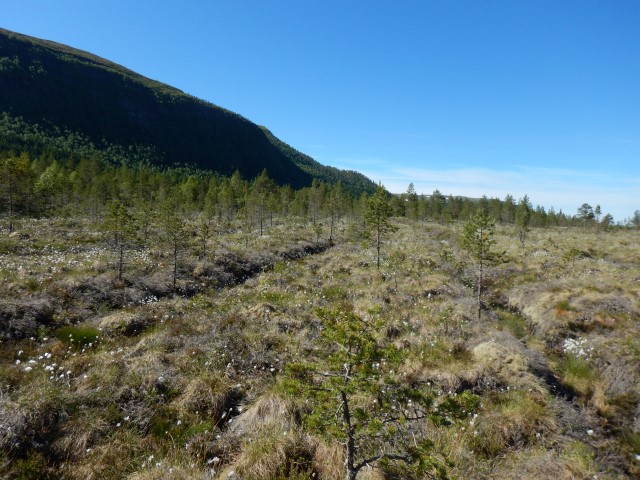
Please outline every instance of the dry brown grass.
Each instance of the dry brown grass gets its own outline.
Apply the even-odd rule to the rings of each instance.
[[[300,406],[291,400],[274,393],[267,392],[235,419],[234,423],[230,428],[230,432],[239,436],[249,436],[261,426],[266,425],[272,425],[279,430],[284,431],[294,430],[299,426],[300,416]]]
[[[555,433],[557,426],[552,413],[548,408],[546,400],[538,393],[518,390],[497,393],[491,394],[489,401],[473,426],[473,436],[470,442],[471,448],[480,455],[489,458],[493,458],[510,450],[518,450],[534,445],[551,436]]]
[[[280,425],[261,425],[254,431],[250,438],[243,442],[240,453],[228,470],[233,471],[241,478],[248,480],[275,480],[285,478],[310,478],[312,473],[314,453],[314,446],[303,433],[296,429],[290,430],[282,429]]]
[[[143,463],[147,445],[144,440],[134,433],[124,430],[107,441],[95,446],[89,451],[85,451],[75,463],[67,463],[62,466],[61,470],[65,477],[79,480],[83,479],[90,480],[115,480],[120,479],[134,472]]]
[[[201,466],[196,464],[190,465],[174,465],[169,463],[158,467],[153,467],[138,471],[126,477],[129,480],[210,480],[215,478],[213,473],[202,470]]]
[[[329,480],[342,478],[344,475],[344,450],[341,444],[336,443],[328,444],[324,441],[316,439],[315,444],[313,460],[313,469],[317,474],[318,480]]]
[[[61,436],[55,440],[52,446],[59,456],[67,460],[74,460],[80,458],[85,455],[88,450],[95,446],[110,429],[110,425],[105,418],[95,415],[95,412],[87,409],[80,409],[78,413],[74,417],[63,424],[60,430]]]
[[[595,471],[590,465],[572,455],[558,455],[555,451],[538,448],[533,448],[526,451],[508,455],[500,465],[493,473],[493,478],[497,478],[513,480],[531,480],[551,478],[562,480],[579,480],[592,478],[612,479],[616,477]]]
[[[233,386],[229,379],[214,374],[209,372],[206,372],[201,375],[189,381],[178,398],[175,402],[178,405],[179,409],[193,414],[205,416],[217,423],[221,421],[223,414],[227,413],[235,407],[235,403],[238,399],[239,395],[237,391]]]

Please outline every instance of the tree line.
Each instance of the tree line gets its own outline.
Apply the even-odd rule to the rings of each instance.
[[[366,223],[366,206],[370,199],[380,202],[380,198],[366,192],[357,194],[340,182],[333,184],[314,180],[311,186],[295,190],[288,185],[278,185],[265,170],[254,179],[246,179],[237,171],[229,177],[195,169],[159,167],[142,162],[134,166],[124,162],[118,165],[105,163],[96,155],[60,158],[46,153],[36,157],[24,153],[0,152],[0,214],[7,219],[6,224],[12,231],[15,218],[23,216],[56,215],[88,215],[101,218],[111,202],[117,201],[133,213],[144,216],[157,209],[158,205],[171,204],[180,218],[187,219],[202,216],[222,223],[242,220],[250,230],[256,229],[260,235],[276,220],[301,219],[327,231],[329,239],[333,239],[337,219],[347,215]],[[517,201],[509,194],[503,199],[485,197],[474,199],[441,194],[438,190],[429,195],[418,194],[411,183],[405,193],[385,196],[390,215],[421,221],[451,222],[468,221],[480,210],[497,222],[516,226],[520,240],[524,242],[528,227],[575,226],[607,229],[614,225],[612,215],[602,213],[599,205],[594,208],[586,203],[579,207],[576,216],[533,205],[526,195]],[[640,227],[640,212],[636,211],[628,224]]]

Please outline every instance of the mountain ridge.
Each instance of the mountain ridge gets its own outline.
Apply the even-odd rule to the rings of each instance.
[[[276,182],[298,188],[310,185],[314,177],[327,182],[341,181],[353,191],[371,191],[376,185],[361,174],[323,165],[279,140],[265,127],[257,125],[239,114],[188,94],[176,88],[146,77],[102,57],[55,42],[0,29],[0,110],[6,122],[22,122],[43,133],[36,139],[18,128],[0,128],[0,147],[31,150],[35,154],[43,153],[52,142],[39,138],[64,135],[77,135],[103,153],[115,145],[125,152],[140,149],[150,152],[146,161],[165,166],[188,166],[228,175],[237,170],[247,178],[256,177],[264,168]],[[11,129],[12,135],[4,134]]]

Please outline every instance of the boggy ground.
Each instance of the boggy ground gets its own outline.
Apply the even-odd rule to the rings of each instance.
[[[316,231],[310,226],[276,225],[263,237],[221,232],[211,238],[208,258],[196,259],[195,241],[183,252],[177,293],[170,286],[171,259],[161,244],[130,251],[123,283],[116,280],[114,257],[91,221],[44,220],[28,222],[11,238],[2,232],[0,307],[3,338],[0,359],[0,475],[9,478],[163,479],[168,478],[343,478],[341,444],[302,428],[305,404],[278,388],[287,362],[319,358],[317,307],[350,309],[364,318],[372,316],[386,320],[380,339],[400,346],[408,356],[397,378],[432,391],[437,403],[469,391],[481,399],[478,408],[445,424],[425,420],[414,433],[433,441],[432,455],[445,465],[450,478],[502,478],[611,479],[640,477],[640,231],[597,232],[580,229],[534,229],[523,247],[509,227],[498,228],[496,250],[506,251],[505,260],[489,269],[481,317],[478,321],[473,291],[474,266],[458,245],[461,226],[398,221],[399,231],[384,244],[381,271],[375,270],[375,251],[354,225],[344,221],[335,246],[316,245]],[[396,478],[391,468],[364,470],[362,478]]]

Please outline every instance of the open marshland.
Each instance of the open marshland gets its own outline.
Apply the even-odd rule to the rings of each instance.
[[[401,354],[397,367],[370,379],[419,392],[430,401],[421,420],[401,422],[403,434],[422,447],[423,468],[418,474],[410,462],[388,459],[361,468],[358,478],[518,478],[601,479],[636,478],[640,473],[640,244],[638,231],[624,229],[605,232],[581,228],[533,228],[523,246],[512,227],[498,225],[493,239],[501,259],[486,267],[478,319],[475,262],[461,246],[462,224],[444,224],[395,219],[398,230],[383,241],[379,270],[374,239],[362,234],[360,220],[341,219],[332,244],[324,231],[304,222],[278,223],[250,236],[229,225],[208,236],[205,256],[195,228],[177,256],[176,284],[173,288],[173,251],[153,242],[125,251],[122,278],[118,278],[119,253],[106,243],[99,224],[87,219],[23,220],[14,233],[3,232],[0,241],[0,312],[3,321],[0,354],[0,472],[7,478],[179,479],[186,478],[344,478],[345,451],[341,412],[325,417],[336,429],[322,428],[311,420],[321,398],[291,393],[291,365],[301,363],[328,370],[332,346],[326,342],[326,312],[346,312],[370,326],[377,348],[392,348]],[[363,436],[357,454],[401,448],[392,435]],[[362,409],[374,402],[365,387],[352,393],[352,405]]]

